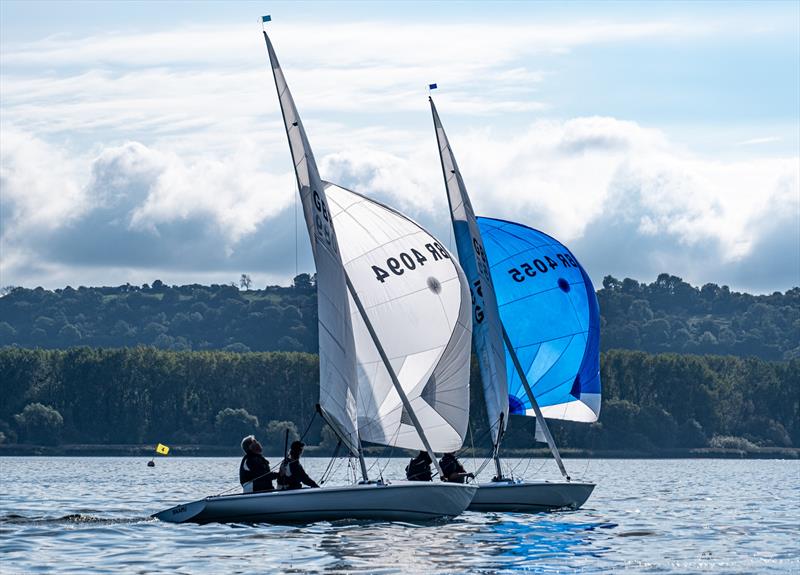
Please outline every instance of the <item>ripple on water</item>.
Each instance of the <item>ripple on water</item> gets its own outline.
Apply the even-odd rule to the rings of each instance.
[[[687,460],[681,461],[592,461],[587,475],[599,484],[585,509],[555,514],[466,513],[452,521],[422,524],[345,521],[304,526],[258,525],[171,525],[148,518],[151,512],[223,490],[239,465],[237,458],[165,459],[155,470],[130,464],[130,458],[61,459],[47,485],[33,485],[26,479],[43,467],[44,460],[33,458],[4,458],[4,493],[0,508],[0,551],[5,571],[78,573],[157,572],[204,574],[235,573],[265,572],[428,573],[476,572],[497,574],[528,570],[541,573],[572,572],[739,572],[800,572],[798,506],[776,505],[775,492],[786,495],[780,502],[800,500],[800,462]],[[386,477],[401,476],[406,461],[392,460],[386,470]],[[309,459],[306,466],[312,474],[319,475],[328,460]],[[583,469],[581,462],[568,461],[568,465]]]

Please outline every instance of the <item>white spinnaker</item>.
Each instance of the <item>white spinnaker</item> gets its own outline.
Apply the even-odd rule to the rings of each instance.
[[[320,384],[320,406],[328,423],[335,426],[340,436],[353,454],[358,452],[356,396],[358,392],[355,345],[350,314],[350,303],[336,234],[323,185],[301,121],[270,39],[264,34],[289,142],[305,218],[316,264],[319,338]]]
[[[473,339],[479,363],[486,407],[494,445],[508,423],[509,407],[505,355],[502,333],[502,327],[496,298],[482,239],[470,200],[452,150],[432,98],[430,102],[434,123],[442,168],[444,176],[460,263],[467,278],[472,297],[473,315]]]
[[[326,191],[334,223],[339,234],[342,261],[393,368],[434,451],[447,452],[460,448],[466,435],[469,413],[469,382],[471,327],[469,290],[459,265],[439,242],[419,225],[394,210],[361,195],[329,183]],[[358,363],[358,424],[361,440],[412,449],[425,449],[394,388],[391,379],[355,306],[351,303],[352,319]]]

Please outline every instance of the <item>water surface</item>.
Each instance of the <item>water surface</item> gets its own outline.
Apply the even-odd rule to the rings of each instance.
[[[547,514],[467,513],[453,520],[421,525],[400,523],[324,522],[305,526],[255,525],[174,525],[150,519],[148,515],[167,507],[231,489],[237,491],[238,458],[161,458],[149,469],[144,459],[105,457],[70,458],[0,457],[0,571],[4,573],[263,573],[267,572],[372,573],[609,573],[741,573],[800,572],[800,461],[757,460],[566,460],[572,475],[598,482],[596,490],[582,510]],[[557,479],[553,460],[508,460],[517,477]],[[402,477],[405,459],[370,461],[372,476]],[[311,475],[319,477],[329,460],[309,457],[305,465]],[[331,483],[344,484],[353,471],[343,459]],[[465,460],[468,469],[481,463]]]

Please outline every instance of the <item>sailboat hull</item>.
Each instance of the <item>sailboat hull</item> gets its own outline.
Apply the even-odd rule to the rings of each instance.
[[[477,490],[476,486],[422,482],[399,482],[390,484],[353,485],[349,486],[209,497],[205,499],[167,509],[152,516],[163,521],[177,523],[232,523],[236,522],[249,523],[265,522],[280,523],[307,523],[345,519],[399,521],[423,521],[457,516],[467,508]]]
[[[479,484],[478,489],[467,510],[485,512],[493,511],[506,512],[531,512],[552,511],[562,509],[576,509],[581,507],[586,501],[594,490],[595,484],[580,482],[555,482],[542,481],[538,482],[503,482]]]

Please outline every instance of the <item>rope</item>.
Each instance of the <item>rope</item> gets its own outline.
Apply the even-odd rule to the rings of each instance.
[[[475,452],[473,436],[472,427],[471,423],[468,422],[468,428],[470,439],[472,457],[473,465],[473,474],[476,478],[478,474],[476,470],[475,463]]]
[[[383,473],[391,460],[391,457],[394,451],[395,447],[394,442],[400,430],[400,426],[398,426],[395,433],[391,439],[391,448],[388,457],[386,458],[386,462],[380,470],[379,473],[379,477],[383,480]],[[376,462],[378,461],[376,458]]]
[[[483,463],[479,466],[478,470],[475,473],[476,477],[482,473],[486,466],[494,459],[491,455],[490,457],[486,458]]]
[[[306,428],[302,435],[300,437],[301,442],[305,437],[309,431],[317,415],[317,411],[315,410],[313,415]]]
[[[335,448],[332,456],[327,466],[322,475],[320,480],[320,484],[324,484],[328,479],[327,475],[330,471],[332,467],[335,460],[337,459],[340,448],[342,444],[341,440],[339,440]]]

